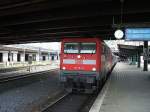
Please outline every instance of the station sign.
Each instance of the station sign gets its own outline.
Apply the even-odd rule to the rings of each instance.
[[[150,28],[126,28],[125,31],[125,40],[138,41],[149,41],[150,39]]]

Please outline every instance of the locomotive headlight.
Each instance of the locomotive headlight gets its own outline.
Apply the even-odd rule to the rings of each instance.
[[[67,67],[62,67],[63,70],[67,69],[65,68]]]
[[[96,71],[96,70],[95,66],[93,69],[92,67],[92,71]]]
[[[81,58],[80,54],[79,56],[78,54],[77,58]]]

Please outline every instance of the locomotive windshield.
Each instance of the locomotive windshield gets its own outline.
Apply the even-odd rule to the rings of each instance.
[[[79,43],[65,43],[64,46],[64,53],[79,53]]]
[[[64,53],[80,53],[85,54],[83,53],[90,54],[96,53],[96,43],[75,43],[69,42],[71,43],[65,43],[64,46]]]
[[[81,53],[96,53],[96,43],[81,43],[80,52]]]

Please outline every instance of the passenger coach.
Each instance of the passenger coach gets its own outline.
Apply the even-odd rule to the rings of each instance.
[[[61,50],[60,69],[60,81],[64,84],[65,88],[69,88],[70,90],[74,89],[81,90],[95,90],[99,88],[100,84],[104,82],[106,80],[107,76],[107,74],[111,69],[114,64],[113,59],[112,53],[110,49],[103,41],[98,38],[67,38],[62,40]]]

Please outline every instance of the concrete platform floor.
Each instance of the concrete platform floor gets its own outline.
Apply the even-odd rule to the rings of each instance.
[[[150,112],[150,72],[146,72],[142,71],[142,68],[137,68],[136,65],[128,65],[130,64],[119,62],[121,63],[117,63],[117,64],[112,72],[111,76],[108,82],[107,81],[107,86],[105,90],[105,92],[103,92],[103,95],[99,95],[97,99],[97,102],[99,102],[99,104],[94,104],[101,107],[98,108],[101,110],[96,110],[93,112]],[[89,111],[92,112],[92,110]],[[101,101],[101,105],[100,103]]]

